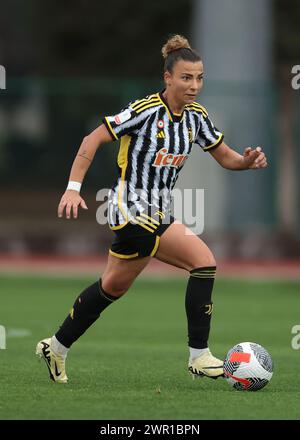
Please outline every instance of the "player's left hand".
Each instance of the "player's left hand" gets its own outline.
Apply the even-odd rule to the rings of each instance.
[[[245,167],[247,169],[255,169],[266,168],[267,166],[267,159],[264,152],[263,152],[261,147],[257,147],[253,150],[251,147],[247,147],[249,148],[246,148],[243,155],[244,159]]]

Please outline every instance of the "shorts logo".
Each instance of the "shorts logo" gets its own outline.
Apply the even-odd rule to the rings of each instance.
[[[120,113],[114,117],[114,120],[117,125],[119,125],[125,122],[131,118],[131,113],[127,108],[126,110]]]
[[[182,155],[167,154],[169,149],[165,148],[161,148],[156,154],[155,159],[152,165],[152,166],[159,167],[165,166],[174,167],[178,167],[182,166],[184,162],[188,157],[188,155],[186,155],[180,154]]]
[[[164,219],[165,218],[165,214],[161,211],[156,211],[154,215],[158,215],[161,219]]]

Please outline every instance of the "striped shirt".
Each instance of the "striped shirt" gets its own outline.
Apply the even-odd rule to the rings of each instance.
[[[161,92],[146,97],[131,103],[117,115],[104,117],[103,121],[114,140],[121,140],[117,161],[118,176],[109,193],[108,202],[108,220],[111,229],[120,229],[129,222],[136,223],[137,214],[155,209],[165,213],[170,213],[171,193],[180,172],[191,151],[193,143],[197,144],[205,151],[209,151],[222,143],[223,135],[213,124],[205,108],[196,102],[186,105],[181,115],[173,114],[165,101]]]

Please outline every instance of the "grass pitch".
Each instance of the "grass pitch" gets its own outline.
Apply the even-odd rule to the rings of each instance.
[[[40,363],[34,354],[37,341],[54,333],[69,311],[75,298],[93,279],[40,278],[0,276],[1,291],[0,322],[7,329],[7,348],[0,351],[0,419],[58,419],[137,420],[264,419],[300,419],[300,350],[293,350],[291,346],[293,325],[300,324],[299,305],[300,283],[294,282],[216,280],[214,292],[214,310],[210,343],[211,350],[217,357],[224,358],[229,348],[241,341],[252,341],[263,345],[272,356],[275,365],[274,376],[267,387],[257,392],[239,392],[231,389],[224,379],[213,380],[205,378],[193,380],[187,371],[186,321],[184,306],[185,279],[151,280],[138,279],[127,294],[104,312],[102,316],[70,350],[67,361],[68,385],[61,385],[50,382],[44,362]]]

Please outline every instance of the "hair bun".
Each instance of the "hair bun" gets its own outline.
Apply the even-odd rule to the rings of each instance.
[[[190,45],[188,41],[185,37],[182,36],[177,34],[178,35],[173,35],[164,45],[162,48],[162,54],[164,59],[166,59],[171,52],[182,48],[191,49]]]

